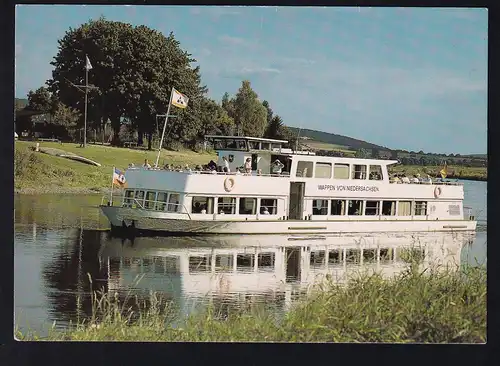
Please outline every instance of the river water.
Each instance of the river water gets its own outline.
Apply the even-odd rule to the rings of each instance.
[[[43,195],[37,196],[15,195],[15,236],[14,285],[15,325],[22,330],[35,330],[44,335],[53,323],[59,328],[91,315],[90,290],[118,293],[121,298],[131,294],[147,299],[152,291],[158,292],[162,299],[171,301],[179,311],[178,318],[197,311],[210,304],[226,309],[247,306],[248,302],[265,304],[282,313],[327,275],[339,281],[344,280],[352,271],[374,270],[388,276],[401,272],[408,265],[404,260],[405,248],[419,248],[424,251],[426,260],[423,265],[433,263],[481,265],[486,263],[487,182],[464,181],[465,197],[464,205],[471,207],[478,220],[478,232],[472,237],[453,234],[392,235],[297,238],[291,237],[257,237],[175,238],[169,237],[137,238],[133,241],[110,237],[108,223],[96,207],[101,201],[101,196]]]

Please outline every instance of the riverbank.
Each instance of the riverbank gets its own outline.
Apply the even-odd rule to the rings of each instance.
[[[213,307],[204,312],[187,317],[185,324],[175,327],[168,325],[174,311],[170,305],[157,300],[161,297],[152,294],[149,301],[137,303],[126,311],[129,305],[118,301],[116,294],[102,294],[93,296],[92,318],[66,330],[51,329],[47,337],[41,338],[34,333],[16,331],[16,339],[24,340],[128,341],[161,341],[244,342],[380,342],[403,343],[484,343],[486,339],[486,268],[470,268],[457,271],[421,271],[414,264],[406,271],[387,281],[378,275],[361,275],[353,278],[345,286],[331,282],[315,288],[308,298],[297,303],[282,317],[267,308],[247,304],[238,310]]]

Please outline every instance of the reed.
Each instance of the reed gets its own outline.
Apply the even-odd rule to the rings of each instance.
[[[334,281],[330,278],[312,289],[308,297],[292,306],[290,310],[280,316],[278,312],[263,305],[247,305],[234,310],[212,305],[201,312],[187,316],[177,327],[171,324],[177,315],[175,309],[170,303],[161,301],[158,294],[151,293],[148,302],[134,298],[135,306],[130,306],[130,301],[120,301],[115,293],[93,293],[92,298],[93,309],[91,318],[62,330],[51,329],[48,337],[42,339],[32,332],[16,332],[16,337],[21,340],[108,341],[193,341],[216,342],[373,342],[418,343],[482,343],[486,341],[486,270],[482,268],[449,269],[437,268],[421,270],[419,254],[414,256],[409,253],[408,258],[408,269],[390,279],[384,279],[378,274],[356,273],[344,285]]]

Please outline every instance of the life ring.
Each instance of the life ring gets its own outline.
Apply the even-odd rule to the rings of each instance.
[[[226,192],[230,192],[234,187],[235,183],[234,178],[230,177],[227,177],[224,182],[224,188]]]
[[[441,197],[439,196],[443,193],[442,192],[441,186],[440,188],[439,186],[434,189],[434,194],[435,198]]]

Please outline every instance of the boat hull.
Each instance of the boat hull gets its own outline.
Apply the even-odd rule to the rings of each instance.
[[[188,215],[172,213],[156,212],[149,210],[111,206],[100,206],[103,213],[110,222],[112,229],[120,231],[149,233],[148,232],[182,235],[203,235],[222,234],[241,235],[274,234],[278,235],[289,234],[331,234],[397,232],[442,232],[475,231],[477,222],[470,220],[431,220],[427,219],[415,220],[388,219],[379,217],[354,219],[329,220],[221,220],[220,216],[215,220],[204,220],[192,219]]]

